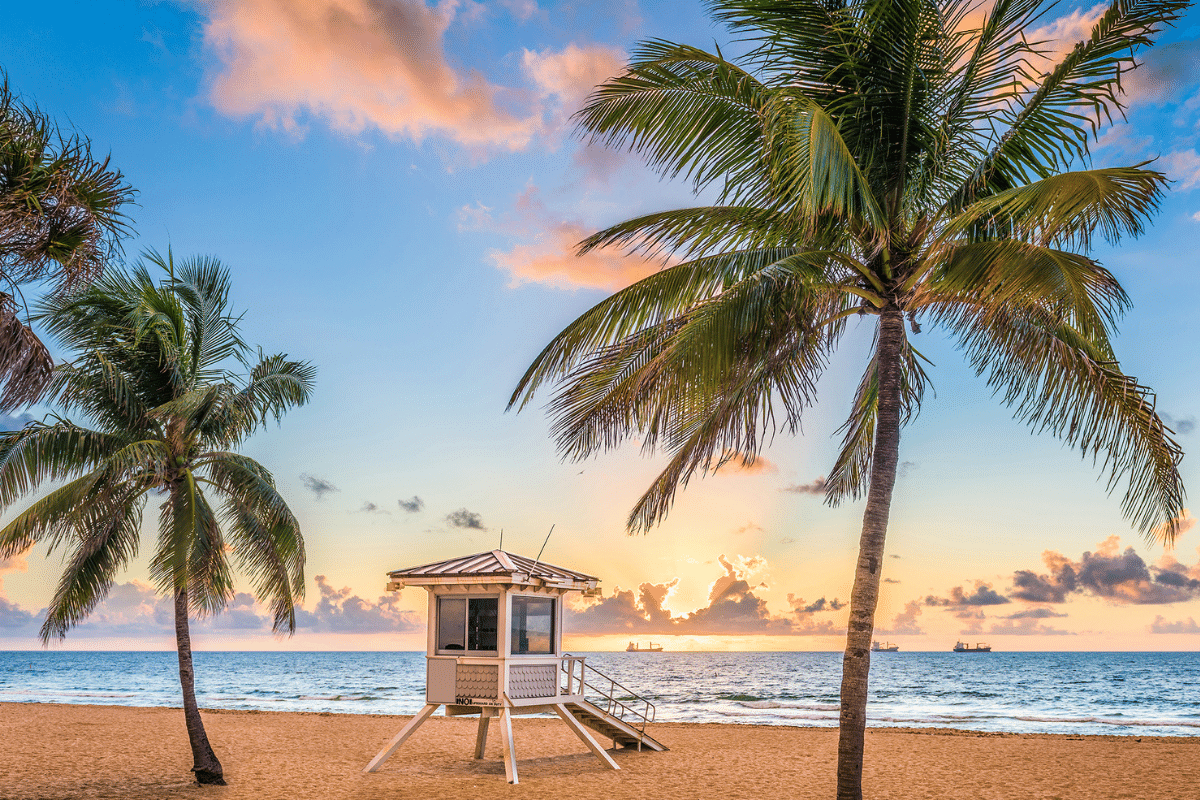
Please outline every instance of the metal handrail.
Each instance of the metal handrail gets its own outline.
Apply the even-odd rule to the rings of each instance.
[[[560,662],[560,670],[567,675],[566,694],[574,694],[574,686],[578,683],[580,695],[585,695],[585,689],[590,689],[605,698],[605,710],[609,715],[617,718],[644,734],[646,724],[656,721],[656,707],[648,700],[636,694],[623,685],[586,663],[586,657],[564,654]],[[633,701],[644,705],[644,711],[616,698],[616,689],[621,689],[624,696],[632,697]],[[607,691],[587,678],[589,670],[602,681],[610,684]],[[625,720],[626,714],[638,718],[641,724]],[[574,666],[577,662],[580,666],[579,675],[575,675]]]

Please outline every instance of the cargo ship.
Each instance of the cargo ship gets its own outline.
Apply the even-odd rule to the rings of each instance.
[[[960,653],[980,653],[991,652],[991,646],[983,643],[978,643],[974,645],[967,644],[958,640],[953,648],[953,652]]]

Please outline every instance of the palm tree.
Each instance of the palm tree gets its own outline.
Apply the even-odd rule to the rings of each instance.
[[[94,158],[89,140],[78,133],[63,133],[41,110],[21,102],[9,89],[6,74],[0,69],[0,287],[0,411],[9,412],[39,400],[50,382],[53,362],[48,350],[21,315],[24,304],[20,286],[31,283],[43,284],[53,293],[64,294],[98,277],[128,231],[128,221],[122,208],[133,200],[134,192],[118,169],[111,167],[108,158]]]
[[[201,784],[224,784],[222,768],[207,739],[196,701],[188,616],[218,613],[234,595],[232,555],[260,599],[273,609],[275,631],[295,631],[294,601],[303,595],[305,553],[300,527],[264,466],[233,451],[268,420],[309,399],[316,370],[308,364],[258,352],[255,364],[229,309],[230,274],[215,258],[192,258],[177,264],[152,252],[145,259],[168,273],[157,283],[143,261],[128,274],[106,274],[91,287],[70,295],[55,295],[42,302],[38,319],[76,358],[54,369],[47,398],[67,413],[77,412],[87,424],[60,417],[0,435],[0,510],[49,482],[61,484],[30,505],[0,532],[0,556],[13,556],[40,542],[68,549],[66,566],[40,631],[43,642],[62,637],[108,595],[116,575],[138,552],[145,506],[151,494],[162,498],[150,574],[160,593],[173,597],[180,680],[196,778]],[[249,370],[244,377],[232,369],[241,364]]]
[[[1000,0],[978,12],[972,0],[709,0],[712,15],[739,36],[744,55],[736,59],[657,39],[640,43],[624,73],[598,87],[576,119],[591,140],[637,152],[663,176],[685,178],[714,204],[654,213],[611,226],[581,243],[581,253],[607,245],[668,260],[663,269],[595,305],[551,340],[521,379],[508,406],[524,407],[543,384],[558,384],[548,408],[563,456],[584,458],[638,436],[646,448],[670,454],[665,468],[628,516],[629,532],[646,531],[665,518],[677,489],[734,457],[749,462],[778,425],[794,432],[850,319],[873,319],[875,338],[825,489],[828,503],[867,496],[851,600],[841,690],[838,798],[860,798],[869,658],[902,425],[919,409],[928,377],[912,339],[924,321],[957,342],[972,366],[1022,419],[1104,462],[1112,486],[1127,484],[1122,509],[1145,534],[1171,540],[1185,493],[1176,467],[1182,452],[1158,416],[1149,390],[1121,371],[1109,340],[1129,300],[1114,276],[1087,254],[1097,234],[1112,242],[1141,233],[1162,198],[1166,178],[1146,165],[1089,170],[1089,140],[1121,103],[1120,79],[1159,28],[1179,17],[1187,0],[1115,0],[1087,37],[1055,63],[1047,46],[1024,35],[1052,4],[1038,0]]]

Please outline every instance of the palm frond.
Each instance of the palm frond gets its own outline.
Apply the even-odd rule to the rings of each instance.
[[[965,302],[948,304],[936,314],[957,335],[971,364],[1015,411],[1015,416],[1041,431],[1049,431],[1106,469],[1110,492],[1123,480],[1128,483],[1121,509],[1144,534],[1161,536],[1168,545],[1174,538],[1183,509],[1184,491],[1178,468],[1183,453],[1155,411],[1152,391],[1120,371],[1106,342],[1099,342],[1038,305],[979,306]]]
[[[1089,155],[1089,137],[1095,136],[1098,126],[1122,110],[1120,77],[1137,67],[1137,52],[1153,43],[1154,35],[1177,19],[1190,4],[1189,0],[1114,0],[1092,29],[1090,37],[1078,44],[1054,67],[1042,75],[1025,69],[1021,74],[1023,94],[1003,123],[1005,130],[951,200],[952,209],[993,192],[1008,189],[1036,178],[1044,178]]]
[[[295,599],[304,596],[305,549],[299,523],[277,491],[270,473],[257,462],[232,452],[207,453],[202,469],[225,498],[224,517],[231,535],[230,544],[239,568],[250,577],[257,597],[272,606],[275,631],[293,631],[295,626]]]
[[[48,609],[40,634],[44,644],[56,637],[63,638],[69,629],[86,618],[93,608],[107,596],[116,576],[137,554],[140,537],[140,524],[146,500],[145,494],[131,487],[122,487],[112,491],[110,487],[93,484],[94,492],[80,505],[75,506],[69,513],[77,544],[70,556]]]
[[[843,435],[842,446],[825,482],[826,503],[834,507],[848,498],[855,500],[866,495],[870,484],[870,472],[874,451],[875,431],[878,412],[879,376],[878,353],[874,351],[855,395],[850,416],[839,430]],[[901,424],[905,425],[918,413],[929,379],[920,362],[922,358],[905,338],[903,356],[901,362]]]
[[[977,241],[1010,237],[1044,247],[1091,249],[1094,235],[1099,232],[1108,243],[1115,244],[1124,235],[1140,236],[1164,196],[1167,179],[1161,172],[1142,169],[1148,161],[1135,166],[1060,173],[1041,180],[989,195],[965,207],[947,223],[941,237],[944,241],[962,236]]]

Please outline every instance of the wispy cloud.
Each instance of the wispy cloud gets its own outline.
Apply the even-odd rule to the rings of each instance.
[[[821,476],[809,483],[795,484],[784,487],[781,491],[804,495],[815,495],[824,496],[826,489],[826,480],[824,476]]]
[[[776,464],[763,456],[740,453],[726,449],[719,457],[714,457],[709,464],[709,469],[716,473],[724,475],[739,474],[751,475],[775,473],[779,470]]]
[[[494,219],[490,212],[483,214],[479,206],[465,206],[458,214],[460,225],[472,224],[481,230],[504,233],[521,241],[507,249],[492,249],[488,255],[495,267],[509,275],[513,286],[536,283],[562,289],[594,288],[613,291],[625,287],[663,267],[663,262],[627,255],[613,247],[595,250],[581,256],[576,254],[579,244],[597,230],[579,217],[564,216],[561,211],[550,209],[542,199],[540,187],[530,182],[517,198],[510,213],[502,219]]]
[[[300,474],[300,480],[303,486],[311,492],[317,500],[322,500],[326,495],[340,491],[335,485],[325,479],[307,474]]]
[[[486,530],[480,514],[470,511],[465,508],[461,508],[452,512],[445,517],[446,522],[455,528],[478,530]]]
[[[398,500],[398,504],[400,509],[408,513],[415,513],[421,511],[424,507],[424,501],[418,496],[415,495],[408,500]]]
[[[878,629],[879,634],[900,635],[919,635],[924,633],[917,620],[922,613],[922,603],[919,599],[906,603],[904,610],[895,617],[890,625]]]
[[[974,590],[968,591],[960,586],[953,587],[950,591],[948,597],[927,596],[924,601],[925,605],[937,607],[974,607],[1007,604],[1010,600],[997,592],[988,584],[981,581],[976,581]]]
[[[1192,617],[1188,617],[1186,620],[1168,621],[1161,615],[1157,615],[1154,621],[1148,626],[1150,633],[1163,634],[1195,634],[1200,633],[1200,627]]]
[[[1179,417],[1160,412],[1159,415],[1165,424],[1179,434],[1186,435],[1190,434],[1195,430],[1196,424],[1196,420],[1194,416],[1183,417]],[[1200,212],[1194,217],[1200,222]]]

